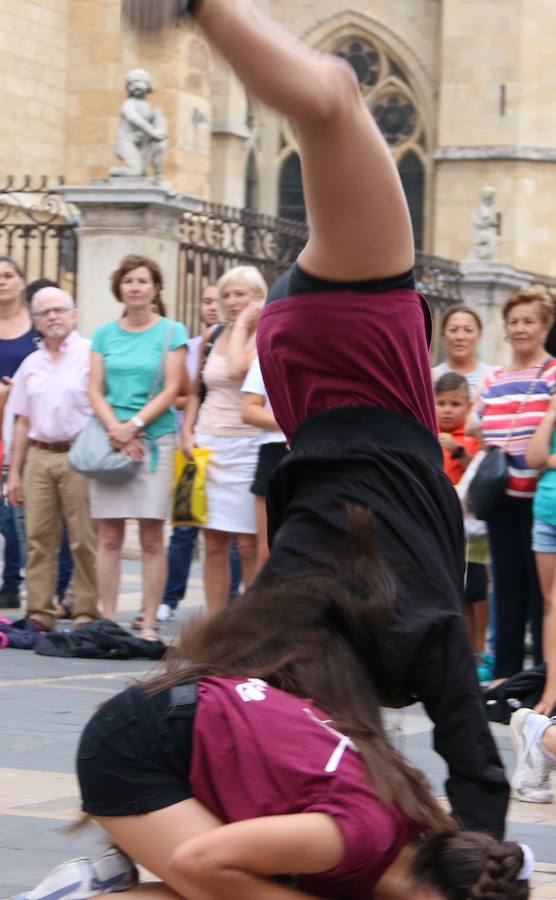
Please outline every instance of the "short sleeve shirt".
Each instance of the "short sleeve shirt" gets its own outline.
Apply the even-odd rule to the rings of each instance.
[[[258,356],[252,362],[244,381],[241,389],[242,393],[250,393],[258,395],[264,398],[264,408],[268,411],[273,414],[264,383],[259,359]],[[272,443],[282,443],[286,440],[283,432],[276,430],[264,430],[261,439],[261,444]]]
[[[41,334],[33,328],[28,331],[19,337],[12,339],[0,339],[0,378],[5,377],[12,377],[23,361],[28,355],[36,350],[41,340]]]
[[[187,344],[187,333],[184,324],[161,318],[155,325],[143,332],[129,332],[122,328],[119,321],[110,322],[95,329],[92,340],[92,350],[103,355],[106,399],[120,421],[126,421],[138,413],[147,403],[161,359],[168,329],[173,328],[168,350],[174,350]],[[176,419],[175,408],[171,406],[144,429],[152,440],[176,431]],[[162,376],[155,392],[159,393],[163,385]]]
[[[369,900],[374,885],[399,852],[404,843],[419,831],[395,808],[388,808],[379,799],[373,786],[367,778],[363,762],[351,740],[336,730],[328,715],[311,702],[271,687],[259,679],[207,677],[199,683],[199,701],[194,726],[193,754],[189,773],[195,797],[226,822],[238,821],[269,815],[321,812],[333,817],[345,839],[345,855],[337,867],[326,872],[298,878],[300,888],[318,896]]]
[[[475,410],[481,421],[482,433],[485,446],[502,446],[509,456],[509,481],[507,495],[524,499],[534,497],[539,472],[529,468],[526,462],[525,455],[528,443],[546,413],[551,397],[556,391],[556,359],[551,359],[541,372],[539,366],[518,370],[501,367],[495,369],[486,375]]]

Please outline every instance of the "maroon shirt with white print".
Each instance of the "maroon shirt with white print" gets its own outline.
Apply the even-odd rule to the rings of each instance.
[[[299,876],[299,888],[320,896],[369,900],[374,885],[408,840],[419,832],[419,828],[407,821],[397,808],[388,808],[380,801],[367,777],[362,760],[352,741],[336,729],[327,714],[312,703],[272,687],[258,678],[224,677],[204,678],[199,684],[190,778],[195,797],[226,822],[283,814],[319,812],[331,815],[342,832],[345,842],[345,855],[336,867],[318,875]]]

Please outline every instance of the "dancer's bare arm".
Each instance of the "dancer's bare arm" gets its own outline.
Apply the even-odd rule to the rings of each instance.
[[[340,862],[344,853],[344,839],[332,817],[322,813],[303,814],[265,817],[229,824],[187,842],[175,850],[170,861],[171,868],[175,869],[178,880],[186,889],[187,900],[217,900],[224,897],[228,900],[310,900],[311,895],[271,880],[272,876],[283,874],[317,873],[333,868]]]
[[[388,148],[361,97],[355,75],[348,65],[339,59],[314,52],[241,0],[201,0],[195,18],[212,43],[232,66],[248,91],[294,122],[300,145],[305,194],[310,226],[310,239],[299,260],[307,271],[320,276],[340,280],[387,277],[407,270],[414,262],[413,240],[409,214],[397,170]]]

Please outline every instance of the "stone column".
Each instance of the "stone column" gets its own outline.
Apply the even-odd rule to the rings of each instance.
[[[553,281],[552,279],[517,269],[511,266],[498,263],[462,261],[461,266],[461,288],[462,302],[476,310],[483,322],[484,330],[481,345],[481,356],[487,363],[503,365],[509,362],[510,358],[509,346],[504,340],[502,311],[504,303],[513,292],[523,285],[538,282],[544,283]]]
[[[174,317],[177,306],[178,272],[181,224],[184,212],[200,210],[202,203],[199,199],[175,192],[169,182],[148,178],[107,177],[93,180],[86,186],[65,185],[58,190],[67,202],[76,205],[80,211],[80,224],[77,230],[78,242],[78,266],[76,294],[79,314],[78,327],[83,335],[90,336],[97,326],[120,316],[123,309],[111,294],[110,277],[124,255],[135,253],[153,258],[161,267],[165,284],[163,296],[169,317]]]

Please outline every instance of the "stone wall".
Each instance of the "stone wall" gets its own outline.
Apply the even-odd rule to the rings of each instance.
[[[67,0],[2,0],[0,34],[0,107],[2,111],[2,126],[0,130],[0,170],[2,174],[38,174],[58,175],[64,172],[66,143],[65,122],[67,97],[68,39]]]
[[[551,213],[556,195],[556,68],[553,61],[553,50],[556,37],[556,21],[552,0],[506,0],[502,3],[479,0],[443,0],[442,53],[435,190],[434,253],[454,258],[465,258],[471,247],[471,216],[482,186],[493,185],[497,192],[497,209],[501,212],[502,239],[498,256],[500,261],[521,268],[556,274],[553,246],[556,236],[555,220]],[[464,231],[460,223],[470,223]]]

